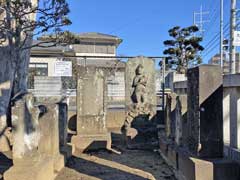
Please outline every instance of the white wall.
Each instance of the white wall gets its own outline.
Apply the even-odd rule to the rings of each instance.
[[[226,75],[224,76],[224,80],[223,87],[224,85],[223,100],[223,132],[224,146],[224,150],[225,156],[238,161],[240,162],[240,74],[236,74],[232,75]]]

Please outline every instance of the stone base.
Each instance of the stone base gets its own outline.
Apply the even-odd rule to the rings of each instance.
[[[73,150],[73,154],[75,154],[82,153],[89,150],[107,149],[111,149],[111,135],[110,133],[106,133],[107,134],[84,135],[77,135],[72,137],[71,142],[71,143],[73,147],[72,152]]]
[[[64,155],[58,154],[59,155],[55,155],[54,160],[54,172],[57,176],[57,173],[61,171],[65,166],[65,159]]]
[[[7,171],[4,174],[4,180],[47,180],[54,180],[55,177],[54,172],[53,159],[51,158],[45,157],[47,158],[43,158],[39,161],[34,163],[27,164],[23,162],[22,166],[21,163],[18,163],[12,167]]]
[[[179,163],[179,172],[188,180],[231,180],[239,180],[240,178],[240,165],[230,160],[222,159],[213,159],[207,160],[190,157],[183,155],[179,154],[179,159],[178,157]]]
[[[239,180],[240,178],[240,165],[230,160],[222,159],[202,159],[190,156],[187,153],[180,149],[177,151],[170,145],[166,142],[162,140],[160,140],[160,152],[163,158],[164,158],[168,165],[172,166],[174,170],[176,178],[179,180],[234,180]]]

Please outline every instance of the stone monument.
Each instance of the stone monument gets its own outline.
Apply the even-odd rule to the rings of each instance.
[[[104,72],[101,68],[95,67],[87,67],[79,66],[78,80],[77,95],[77,135],[72,137],[73,153],[81,153],[88,150],[103,148],[111,149],[111,136],[108,132],[106,126],[106,110],[107,104],[106,106],[107,94],[107,85],[105,76]]]
[[[186,122],[187,130],[187,134],[184,138],[188,148],[191,153],[200,157],[213,158],[222,157],[223,153],[223,101],[223,90],[222,83],[223,85],[222,71],[220,66],[208,65],[202,65],[188,70],[187,74],[188,78],[188,87],[187,91],[188,97],[188,103],[187,124]]]
[[[33,176],[35,180],[52,180],[56,177],[56,173],[60,171],[65,165],[64,156],[60,154],[60,140],[59,129],[66,129],[64,127],[60,128],[59,105],[57,104],[35,105],[33,94],[30,93],[21,95],[14,100],[14,104],[12,108],[12,126],[13,148],[12,152],[13,156],[13,166],[9,170],[4,173],[4,180],[32,180]]]
[[[141,57],[137,57],[128,60],[126,67],[126,81],[125,85],[126,93],[126,118],[124,126],[124,130],[127,137],[127,142],[134,144],[134,138],[138,142],[138,138],[142,143],[149,142],[152,137],[145,136],[150,133],[149,132],[153,130],[155,126],[154,127],[154,123],[156,112],[156,103],[155,80],[155,67],[154,60],[149,58]]]

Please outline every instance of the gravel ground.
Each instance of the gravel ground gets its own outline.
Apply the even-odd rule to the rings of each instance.
[[[59,174],[56,180],[175,180],[172,170],[167,165],[158,153],[150,151],[134,150],[130,150],[122,149],[122,154],[120,155],[112,153],[105,151],[92,152],[91,154],[84,154],[77,157],[73,157],[68,161],[67,165]]]

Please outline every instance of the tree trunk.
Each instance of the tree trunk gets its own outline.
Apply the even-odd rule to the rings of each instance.
[[[8,109],[10,101],[14,77],[14,72],[15,70],[13,62],[12,64],[11,52],[11,48],[8,46],[4,46],[6,47],[0,47],[0,152],[2,151],[6,151],[8,150],[7,146],[6,142],[7,144],[6,136],[5,138],[4,134],[7,129],[8,124],[7,123],[7,117]]]
[[[9,123],[10,119],[7,118],[7,116],[10,111],[10,107],[9,107],[11,99],[11,98],[17,94],[22,94],[27,92],[27,79],[28,69],[30,58],[30,49],[25,50],[18,53],[14,52],[14,48],[10,48],[9,46],[5,47],[0,47],[0,102],[0,152],[3,151],[7,151],[6,138],[3,133],[7,130],[7,127],[12,123]],[[16,63],[13,62],[18,62]]]
[[[7,115],[11,107],[9,107],[11,98],[17,94],[27,93],[27,81],[28,69],[30,58],[30,53],[31,49],[23,49],[26,47],[30,47],[32,43],[32,37],[31,32],[29,32],[26,41],[23,41],[26,37],[23,32],[18,32],[20,35],[16,35],[16,39],[8,35],[8,41],[0,47],[0,148],[0,152],[6,150],[2,144],[2,142],[6,142],[6,140],[1,140],[1,139],[5,138],[4,133],[8,126],[7,119]],[[29,19],[29,22],[36,20],[36,13],[28,14],[25,18]],[[36,7],[38,4],[38,0],[27,0],[31,2],[33,7]],[[25,42],[25,43],[21,50],[21,42]],[[14,24],[17,26],[13,21],[9,22]],[[0,21],[1,19],[4,17],[0,17]],[[8,16],[5,14],[6,18]],[[10,15],[9,17],[11,17],[11,13]]]
[[[29,65],[31,49],[27,49],[22,51],[20,51],[18,59],[19,57],[18,63],[16,69],[16,73],[14,81],[13,92],[14,96],[16,94],[21,94],[26,93],[28,89],[27,85],[28,75]],[[26,46],[30,46],[32,42],[32,39],[29,39],[28,41],[28,45]]]

